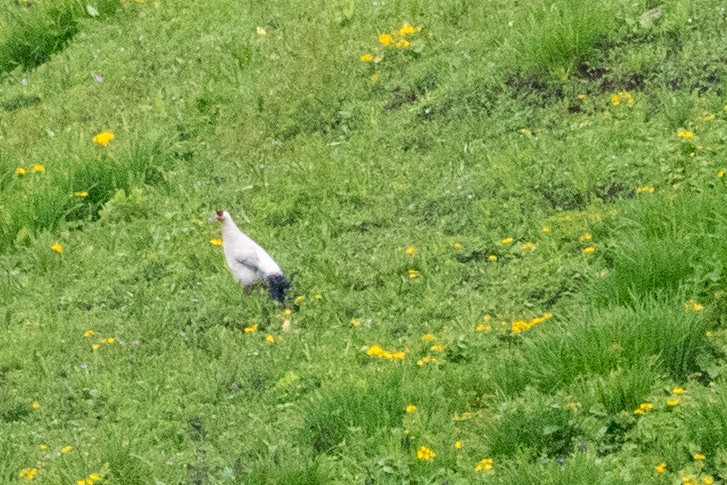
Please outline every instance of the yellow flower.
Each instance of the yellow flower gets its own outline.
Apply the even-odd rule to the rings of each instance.
[[[586,94],[582,93],[579,93],[577,96],[577,97],[579,100],[583,100],[586,99]]]
[[[414,34],[417,30],[416,28],[405,22],[399,30],[399,34],[403,36]]]
[[[582,242],[586,242],[591,240],[592,238],[592,234],[588,232],[586,232],[579,237],[579,240]]]
[[[677,394],[681,394],[685,392],[683,388],[678,386],[673,388],[672,393]]]
[[[653,193],[654,191],[654,187],[652,186],[640,186],[636,188],[636,193]]]
[[[445,347],[445,345],[443,344],[436,344],[431,347],[430,350],[434,352],[443,352]]]
[[[551,230],[550,227],[546,226],[543,226],[541,230],[544,234],[550,233]]]
[[[405,251],[406,254],[410,255],[414,255],[416,252],[416,248],[413,246],[408,246]]]
[[[481,332],[487,332],[491,331],[491,326],[488,324],[478,324],[476,327],[476,331]]]
[[[721,169],[717,172],[717,177],[720,178],[724,177],[725,173],[725,168]]]
[[[257,35],[262,37],[266,35],[267,34],[266,30],[262,27],[261,26],[257,26],[256,29],[256,33]]]
[[[655,469],[657,473],[664,473],[666,470],[666,463],[662,462],[655,466]]]
[[[678,130],[676,134],[678,137],[686,140],[691,139],[694,137],[694,133],[692,131],[686,130]]]
[[[640,414],[642,415],[653,408],[653,404],[649,403],[641,403],[639,407],[633,412],[636,414]]]
[[[532,136],[532,132],[530,129],[526,128],[523,128],[519,130],[520,133],[525,136]]]
[[[383,33],[378,36],[378,39],[379,43],[385,46],[389,46],[393,44],[394,43],[394,39],[393,38],[390,34]]]
[[[210,244],[214,246],[222,246],[223,242],[222,239],[218,238],[214,238],[209,240]]]
[[[79,479],[78,481],[77,479],[76,485],[92,485],[84,479]]]
[[[361,325],[361,320],[356,318],[355,318],[351,320],[351,325],[355,327],[357,327]]]
[[[398,48],[405,48],[409,47],[410,43],[408,40],[404,39],[400,39],[396,42],[395,46]]]
[[[493,460],[489,458],[485,458],[480,461],[474,468],[474,470],[478,472],[491,471],[493,467]]]
[[[530,251],[535,249],[536,245],[534,243],[530,242],[524,242],[526,243],[522,243],[520,246],[521,249]]]
[[[375,73],[370,76],[370,81],[373,83],[377,82],[379,79],[379,75],[376,73]]]
[[[258,330],[258,326],[255,324],[256,325],[247,326],[243,329],[245,333],[253,333],[257,331]]]
[[[359,58],[361,62],[372,62],[373,60],[373,55],[369,53],[368,53],[361,55]]]
[[[621,102],[625,102],[629,105],[632,105],[634,102],[632,95],[625,91],[623,91],[618,93],[611,96],[611,104],[614,106],[618,106]]]
[[[492,254],[488,256],[488,261],[492,262],[496,262],[498,258],[497,257],[496,255]]]
[[[44,166],[40,164],[34,164],[31,168],[31,172],[34,173],[42,173],[46,170]]]
[[[634,409],[634,414],[644,415],[645,413],[645,411],[641,409],[636,409],[635,411]]]
[[[508,237],[503,239],[502,238],[501,243],[504,245],[508,245],[512,243],[513,242],[513,238],[512,237]]]
[[[78,191],[73,193],[73,195],[76,197],[83,198],[88,197],[89,193],[85,191]]]
[[[706,459],[705,455],[698,453],[694,453],[693,456],[694,460],[698,461],[702,461]]]
[[[37,410],[41,408],[41,404],[37,401],[34,401],[31,405],[32,409]]]
[[[411,404],[410,404],[405,407],[406,414],[407,413],[413,413],[417,411],[417,407],[415,405]]]
[[[711,331],[706,331],[705,334],[707,337],[712,337],[712,335],[713,335]]]
[[[458,242],[456,242],[453,244],[453,248],[456,250],[460,250],[462,249],[462,245]]]
[[[684,304],[686,310],[690,310],[696,312],[700,312],[704,310],[704,306],[700,304],[694,300],[690,300]]]
[[[62,454],[66,454],[72,451],[73,447],[71,445],[67,445],[63,447],[60,450]]]
[[[100,341],[100,343],[105,344],[113,344],[115,341],[116,340],[112,337],[108,337],[106,338],[102,338]]]
[[[714,120],[716,117],[716,115],[711,113],[707,114],[704,114],[706,115],[702,116],[701,120],[706,122]]]
[[[587,255],[595,253],[596,249],[594,246],[589,246],[583,249],[583,253]]]
[[[673,407],[678,405],[680,402],[681,401],[677,398],[670,398],[672,399],[668,399],[666,403],[669,407]]]
[[[59,243],[55,243],[50,246],[50,249],[59,254],[62,254],[64,250],[63,246]]]
[[[464,444],[463,445],[463,441],[459,440],[456,440],[454,444],[454,448],[458,450],[462,448]]]
[[[43,451],[47,449],[47,445],[42,443],[39,446],[39,450]]]
[[[708,475],[705,475],[701,477],[701,481],[706,485],[711,485],[714,483],[714,479],[712,476]]]
[[[28,481],[30,481],[34,479],[37,474],[37,469],[35,468],[24,468],[19,471],[19,477],[24,478]]]
[[[15,174],[20,175],[24,175],[28,172],[27,171],[26,169],[22,167],[17,167],[15,171]]]
[[[292,310],[285,308],[282,312],[284,316],[290,316],[292,314]]]
[[[305,299],[306,297],[303,295],[299,295],[295,298],[294,302],[297,304],[302,303]]]
[[[431,449],[426,446],[422,445],[417,451],[416,455],[419,460],[423,460],[425,461],[432,460],[436,457],[436,453]]]
[[[616,106],[620,104],[620,98],[617,96],[619,95],[612,95],[611,98],[611,104],[614,106]]]
[[[433,334],[429,333],[422,336],[421,339],[424,342],[428,342],[434,340],[435,340],[436,337]]]
[[[102,479],[101,475],[97,473],[92,473],[87,477],[87,481],[91,483],[98,481]]]
[[[94,142],[105,147],[112,141],[115,137],[114,133],[110,131],[102,131],[92,138]]]
[[[90,329],[83,331],[83,337],[90,337],[94,335],[94,331]]]
[[[411,269],[408,271],[408,275],[410,279],[414,279],[418,277],[419,275],[419,271]]]
[[[95,343],[91,345],[92,350],[95,351],[99,349],[100,347],[100,345],[96,343]]]
[[[271,343],[271,344],[275,342],[275,339],[273,335],[267,335],[265,338],[266,342]]]
[[[322,295],[320,294],[315,294],[314,297],[315,300],[318,300],[322,299]]]

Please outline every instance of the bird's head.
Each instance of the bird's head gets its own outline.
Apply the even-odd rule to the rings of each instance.
[[[222,222],[224,222],[225,219],[229,219],[229,215],[228,211],[218,210],[210,217],[209,221],[212,222],[215,220]]]

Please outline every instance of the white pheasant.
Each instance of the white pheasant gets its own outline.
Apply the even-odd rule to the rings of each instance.
[[[246,293],[250,292],[258,282],[267,282],[270,298],[281,303],[285,300],[286,293],[290,286],[290,282],[279,266],[267,252],[253,240],[239,229],[227,211],[217,211],[210,220],[216,219],[222,223],[222,232],[223,250],[227,264],[234,278],[244,286]]]

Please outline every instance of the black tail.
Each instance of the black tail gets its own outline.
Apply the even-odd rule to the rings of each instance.
[[[291,287],[291,282],[282,274],[274,274],[269,276],[268,275],[269,289],[269,296],[270,298],[279,302],[284,303],[287,291]]]

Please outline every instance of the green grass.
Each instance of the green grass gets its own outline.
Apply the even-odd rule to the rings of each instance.
[[[0,455],[0,482],[23,483],[22,469],[37,469],[37,482],[72,483],[98,472],[106,483],[497,483],[650,484],[727,479],[723,424],[727,240],[725,177],[725,19],[716,0],[649,2],[495,2],[400,0],[385,3],[333,2],[312,10],[308,4],[232,2],[21,2],[0,7]],[[206,220],[217,209],[228,209],[243,229],[270,251],[295,283],[288,302],[281,309],[260,292],[247,297],[229,275],[218,247],[209,244],[220,229]],[[406,354],[400,361],[366,354],[373,344]],[[116,137],[105,147],[92,137],[108,129]],[[377,37],[386,33],[406,47],[384,46]],[[431,461],[416,458],[422,446],[437,453]],[[487,457],[493,460],[491,472],[474,470]],[[642,14],[658,6],[661,11],[642,24]]]

